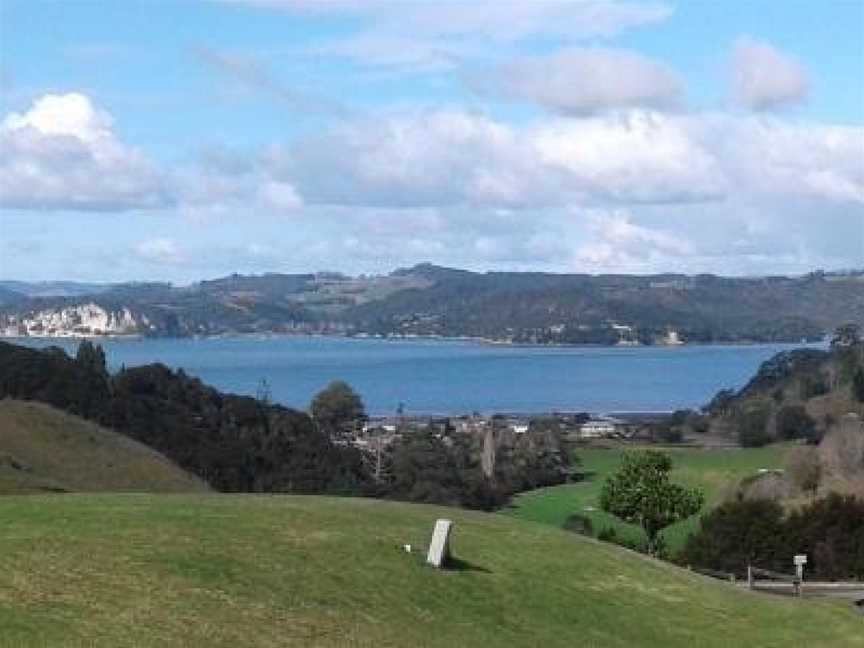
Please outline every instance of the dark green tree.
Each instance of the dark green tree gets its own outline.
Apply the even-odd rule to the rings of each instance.
[[[105,353],[101,346],[95,345],[88,340],[83,340],[78,347],[75,360],[80,376],[73,386],[73,393],[77,394],[77,405],[74,409],[76,413],[84,417],[105,422],[108,413],[110,394],[110,376],[107,369]]]
[[[685,564],[732,573],[742,576],[746,574],[747,565],[752,563],[760,567],[778,570],[787,569],[790,558],[795,552],[794,547],[786,548],[783,506],[776,502],[764,499],[749,500],[741,498],[725,502],[702,517],[698,531],[690,536],[679,557],[680,561]]]
[[[80,343],[77,351],[75,360],[81,367],[93,373],[108,378],[105,353],[101,346],[95,345],[90,341],[85,339]]]
[[[741,412],[737,417],[738,435],[738,442],[744,447],[760,447],[770,443],[771,439],[767,427],[770,416],[770,409],[763,403],[758,403]]]
[[[330,434],[339,433],[349,426],[366,418],[365,407],[361,398],[346,382],[337,380],[332,382],[314,397],[310,408],[312,417],[321,430]]]
[[[809,442],[814,443],[819,441],[819,436],[816,427],[816,421],[809,415],[804,407],[800,405],[789,405],[781,408],[778,412],[776,418],[776,422],[777,432],[780,437],[786,439],[805,439]]]
[[[704,495],[697,489],[689,489],[671,482],[669,478],[672,462],[669,454],[653,451],[626,454],[621,468],[605,482],[601,494],[600,504],[602,509],[629,523],[638,524],[646,534],[649,554],[655,555],[658,547],[658,536],[663,529],[698,512],[704,503]]]

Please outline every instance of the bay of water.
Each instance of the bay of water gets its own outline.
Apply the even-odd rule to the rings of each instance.
[[[392,414],[401,402],[408,414],[436,413],[588,411],[592,412],[663,411],[704,405],[719,389],[742,387],[762,363],[776,353],[800,345],[717,345],[670,347],[570,347],[502,346],[455,340],[395,340],[306,337],[255,338],[241,337],[208,339],[101,339],[111,370],[156,362],[179,368],[224,391],[255,395],[261,381],[266,379],[274,401],[305,410],[314,395],[333,379],[347,380],[362,396],[370,414]],[[37,346],[58,345],[73,353],[78,343],[73,340],[16,339],[12,342]]]

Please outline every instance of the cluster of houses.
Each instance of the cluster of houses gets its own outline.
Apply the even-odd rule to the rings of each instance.
[[[386,445],[402,434],[429,430],[438,435],[445,436],[452,432],[482,435],[489,429],[505,430],[517,435],[527,433],[533,421],[542,419],[546,421],[553,420],[571,441],[587,441],[605,439],[629,439],[637,435],[641,426],[638,421],[624,420],[613,416],[563,413],[557,413],[540,417],[524,415],[484,415],[476,414],[449,417],[443,416],[409,416],[371,417],[361,425],[347,442],[361,448],[367,448],[373,445]]]

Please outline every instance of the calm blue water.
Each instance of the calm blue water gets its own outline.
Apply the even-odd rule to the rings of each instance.
[[[463,341],[413,340],[364,340],[318,337],[288,337],[284,338],[170,339],[144,340],[119,339],[102,341],[112,368],[158,362],[182,369],[225,391],[254,395],[262,378],[268,380],[274,401],[305,409],[313,396],[331,380],[346,379],[363,397],[370,414],[392,414],[401,401],[409,413],[529,412],[568,411],[660,411],[704,405],[720,388],[743,386],[763,361],[792,345],[649,347],[619,348],[575,347],[505,347]],[[58,345],[74,352],[77,343],[70,340],[18,340],[34,346]]]

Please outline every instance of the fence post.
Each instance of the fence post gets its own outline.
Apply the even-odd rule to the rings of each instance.
[[[747,568],[747,572],[748,588],[752,590],[753,588],[753,577],[752,566],[748,564]]]

